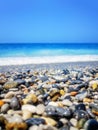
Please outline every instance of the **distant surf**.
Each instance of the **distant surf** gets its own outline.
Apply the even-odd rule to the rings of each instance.
[[[21,43],[15,44],[9,44],[5,43],[7,44],[0,44],[0,65],[14,65],[31,64],[35,64],[50,63],[54,63],[71,62],[79,62],[94,61],[98,61],[98,44],[90,43],[91,44],[75,43],[68,44],[62,43],[64,44],[58,43],[59,44],[54,43],[48,44],[50,43],[35,43],[29,44],[25,43],[19,44]]]

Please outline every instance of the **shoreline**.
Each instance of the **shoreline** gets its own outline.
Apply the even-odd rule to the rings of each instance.
[[[58,63],[66,63],[71,62],[69,63],[73,62],[71,63],[76,62],[97,62],[98,60],[98,55],[72,55],[74,56],[70,55],[66,55],[68,56],[52,56],[36,57],[4,57],[0,58],[0,66],[16,65],[20,65],[35,64],[50,64],[55,63],[53,64]]]
[[[21,72],[25,72],[29,70],[35,71],[50,70],[56,70],[71,69],[78,69],[76,70],[80,69],[78,70],[85,68],[85,67],[88,68],[93,68],[98,67],[98,61],[86,61],[84,62],[69,62],[55,63],[49,63],[35,64],[28,64],[14,65],[4,65],[0,66],[0,73],[4,73],[9,71],[10,73],[10,71],[14,72],[16,71]]]

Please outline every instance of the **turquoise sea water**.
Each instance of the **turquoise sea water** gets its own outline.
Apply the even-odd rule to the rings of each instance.
[[[69,43],[65,44],[59,43],[55,44],[57,43],[34,43],[30,44],[26,43],[17,43],[17,44],[15,43],[11,44],[7,43],[5,44],[0,44],[0,58],[5,57],[30,57],[39,56],[37,57],[46,56],[54,56],[75,55],[98,55],[98,44],[92,43],[93,44],[89,43],[84,43],[86,44],[82,43],[81,44],[79,43],[71,43],[71,44]]]

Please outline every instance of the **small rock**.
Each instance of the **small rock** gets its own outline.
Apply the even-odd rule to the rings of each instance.
[[[4,105],[5,102],[2,100],[0,100],[0,107]]]
[[[93,87],[94,83],[96,87],[96,84],[98,84],[98,80],[93,80],[89,82],[89,86],[92,87]]]
[[[8,103],[5,103],[1,108],[1,112],[3,113],[7,113],[7,111],[8,111],[10,107]]]
[[[40,128],[36,125],[34,125],[30,127],[29,126],[29,130],[38,130]]]
[[[97,121],[93,119],[90,119],[85,123],[84,128],[86,130],[98,130],[98,122]]]
[[[53,88],[50,90],[50,94],[49,94],[52,98],[55,94],[59,94],[59,90],[55,88]]]
[[[23,122],[19,123],[15,122],[11,123],[7,123],[6,126],[6,130],[13,130],[11,129],[16,130],[27,130],[27,124]]]
[[[36,113],[39,115],[43,114],[45,110],[45,106],[42,104],[38,104],[40,105],[37,105],[36,109]]]
[[[86,106],[82,103],[78,104],[75,106],[76,111],[79,110],[84,110],[85,111],[86,110]]]
[[[79,129],[83,128],[86,121],[86,119],[85,118],[81,118],[77,123],[77,128]]]
[[[57,123],[54,119],[48,117],[43,117],[42,116],[43,120],[44,118],[48,126],[49,125],[55,126]]]
[[[75,96],[79,93],[75,91],[71,92],[70,93],[71,96]]]
[[[34,94],[30,94],[26,96],[26,99],[28,99],[28,101],[32,101],[34,103],[38,102],[36,101],[38,100],[36,95]]]
[[[28,119],[32,117],[32,113],[31,112],[27,110],[24,110],[22,111],[23,115],[23,120],[24,120]]]
[[[24,121],[28,124],[28,126],[36,125],[45,124],[45,120],[42,118],[30,118]]]
[[[61,118],[60,120],[63,124],[67,124],[68,122],[69,121],[65,118]]]
[[[72,106],[72,102],[70,100],[66,99],[65,98],[62,102],[63,105],[68,106]]]
[[[23,121],[22,117],[18,115],[13,115],[15,116],[11,116],[11,118],[9,118],[8,122],[11,123],[15,123],[13,122],[18,123],[24,122]]]
[[[32,113],[36,113],[36,107],[34,105],[26,104],[27,105],[22,105],[22,109],[21,107],[22,110],[27,110],[31,112]]]
[[[74,118],[73,117],[70,121],[70,122],[75,128],[77,125],[77,120]]]
[[[8,82],[6,82],[3,87],[4,89],[8,89],[17,87],[18,84],[16,83],[18,82],[12,81]]]
[[[59,103],[55,102],[52,101],[47,104],[51,106],[56,106],[57,108],[58,104]]]
[[[93,100],[89,98],[84,98],[83,101],[85,103],[89,103],[93,102]]]
[[[92,86],[93,90],[96,90],[98,88],[98,84],[96,83],[95,82]]]
[[[61,95],[57,93],[57,94],[54,95],[51,99],[52,101],[56,101],[60,96]]]
[[[64,90],[60,90],[60,95],[64,96],[65,95],[65,91]]]
[[[15,110],[19,109],[20,107],[20,103],[17,97],[13,97],[11,100],[10,105],[11,108]]]
[[[6,100],[7,99],[12,99],[10,98],[14,97],[15,93],[16,92],[10,91],[5,95]]]
[[[88,93],[86,92],[88,91],[85,91],[81,92],[81,93],[76,95],[76,99],[80,101],[81,101],[85,98],[86,98]]]
[[[78,130],[78,128],[72,127],[71,125],[70,130]]]

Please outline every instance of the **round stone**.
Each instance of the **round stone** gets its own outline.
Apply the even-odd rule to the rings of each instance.
[[[23,110],[22,112],[23,116],[22,115],[23,120],[24,120],[28,119],[32,117],[32,113],[31,112],[27,110]]]
[[[13,97],[11,100],[10,105],[11,108],[15,110],[19,109],[20,107],[20,103],[17,97]]]
[[[8,103],[5,103],[1,108],[1,112],[3,113],[7,113],[7,111],[8,111],[10,107]]]
[[[98,122],[94,119],[90,119],[85,123],[84,128],[86,130],[98,130]]]
[[[76,127],[77,125],[77,120],[74,118],[73,117],[70,121],[71,124]]]
[[[10,119],[9,117],[9,121],[8,119],[9,123],[13,123],[16,122],[14,123],[19,123],[23,122],[23,120],[21,116],[19,115],[16,115],[12,116]]]
[[[27,105],[22,105],[22,109],[21,107],[22,110],[27,110],[31,112],[32,113],[36,113],[36,107],[34,105],[26,104]]]
[[[39,115],[43,114],[45,110],[45,106],[42,104],[38,104],[40,105],[37,105],[36,109],[36,113]]]
[[[8,81],[10,82],[6,82],[3,87],[4,89],[8,89],[17,87],[18,83],[17,85],[17,82],[13,81]]]
[[[62,102],[63,105],[68,106],[72,106],[72,102],[70,100],[66,99],[65,98]]]

